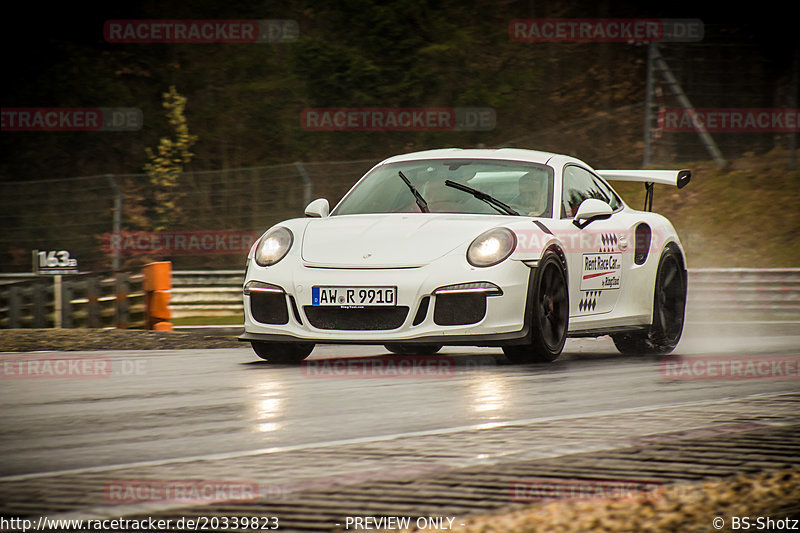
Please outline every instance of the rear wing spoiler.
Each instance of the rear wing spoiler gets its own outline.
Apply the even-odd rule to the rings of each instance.
[[[624,181],[641,182],[645,183],[645,188],[646,192],[645,197],[644,210],[648,211],[652,211],[652,207],[654,188],[655,183],[679,187],[680,189],[686,186],[689,182],[691,178],[691,170],[682,170],[601,170],[597,173],[605,179],[611,181]]]
[[[597,173],[606,180],[615,181],[629,181],[649,183],[655,183],[667,185],[676,186],[680,189],[687,185],[691,178],[691,170],[685,170],[601,170]]]

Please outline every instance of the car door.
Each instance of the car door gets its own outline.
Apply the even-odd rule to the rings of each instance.
[[[562,222],[572,220],[579,206],[584,200],[592,198],[601,200],[609,204],[613,211],[609,217],[593,220],[581,228],[573,224],[568,224],[567,235],[561,236],[567,247],[567,258],[569,270],[570,304],[570,317],[592,316],[612,312],[619,299],[624,280],[624,255],[620,249],[622,230],[619,219],[623,204],[610,187],[588,169],[573,163],[564,165],[560,206]]]

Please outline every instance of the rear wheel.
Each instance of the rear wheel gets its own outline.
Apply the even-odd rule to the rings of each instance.
[[[566,277],[561,260],[554,253],[547,253],[535,271],[533,291],[529,298],[528,306],[531,310],[531,344],[508,346],[502,348],[507,358],[516,363],[550,362],[556,360],[560,354],[566,341],[569,313],[569,306]]]
[[[684,323],[686,296],[686,279],[679,253],[671,248],[669,248],[662,254],[656,276],[653,310],[653,321],[648,331],[632,333],[613,335],[612,339],[620,352],[626,354],[667,354],[673,351],[681,337]]]
[[[314,344],[298,343],[273,343],[258,341],[251,341],[251,345],[254,351],[259,357],[272,363],[285,364],[298,364],[309,356],[314,348]]]
[[[389,351],[395,354],[402,355],[432,355],[437,353],[442,347],[442,345],[434,344],[387,344],[383,346]]]

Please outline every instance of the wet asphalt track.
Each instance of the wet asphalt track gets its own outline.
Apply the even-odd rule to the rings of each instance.
[[[317,346],[306,367],[273,366],[259,360],[246,345],[234,350],[121,351],[109,352],[41,352],[49,358],[82,356],[108,362],[113,372],[107,377],[29,378],[2,377],[0,388],[0,477],[186,458],[237,456],[256,450],[410,434],[446,432],[454,428],[539,418],[580,416],[710,400],[744,397],[764,393],[799,392],[798,379],[681,380],[665,379],[661,358],[622,357],[607,338],[568,341],[562,358],[550,365],[518,366],[507,363],[499,349],[446,348],[441,352],[446,364],[412,377],[380,357],[389,354],[381,347]],[[794,327],[716,331],[697,325],[688,331],[675,353],[688,358],[742,356],[768,357],[799,355],[800,337]],[[340,358],[367,358],[367,365],[344,365]],[[384,377],[363,377],[364,368],[389,373]]]

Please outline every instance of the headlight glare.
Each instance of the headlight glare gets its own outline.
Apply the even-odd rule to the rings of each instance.
[[[293,235],[290,230],[284,227],[276,227],[263,236],[258,243],[255,252],[255,261],[261,267],[274,265],[282,259],[290,249],[293,242]]]
[[[485,267],[492,266],[501,262],[508,258],[515,249],[517,242],[515,234],[510,230],[506,228],[494,228],[479,235],[469,246],[466,256],[469,263],[474,266],[479,267]]]

